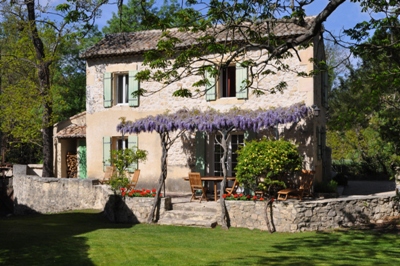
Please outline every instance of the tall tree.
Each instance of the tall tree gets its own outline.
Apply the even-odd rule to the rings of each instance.
[[[52,95],[52,71],[51,66],[60,61],[60,51],[69,44],[67,41],[83,37],[91,27],[95,19],[100,13],[99,7],[107,1],[71,1],[52,7],[49,2],[46,6],[31,0],[26,0],[22,2],[16,2],[12,1],[12,5],[2,2],[0,13],[4,16],[12,16],[20,27],[20,30],[24,33],[22,37],[29,41],[29,46],[24,50],[32,52],[33,57],[21,57],[16,54],[7,55],[8,57],[17,60],[29,62],[32,66],[31,70],[35,72],[36,79],[34,83],[40,105],[38,117],[41,117],[41,126],[43,157],[43,177],[53,176],[53,135],[52,126],[54,122],[53,117],[53,113],[54,103]]]

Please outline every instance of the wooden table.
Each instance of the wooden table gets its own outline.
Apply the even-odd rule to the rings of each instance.
[[[222,181],[224,177],[220,176],[205,176],[200,178],[202,179],[200,180],[207,182],[213,182],[214,196],[215,201],[219,200],[218,199],[217,190],[217,183]],[[229,181],[233,181],[237,178],[233,177],[227,177],[227,180]],[[184,177],[183,179],[187,181],[189,181],[189,177]]]

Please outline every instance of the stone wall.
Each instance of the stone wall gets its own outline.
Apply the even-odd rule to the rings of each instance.
[[[153,198],[127,198],[123,200],[119,197],[114,196],[108,185],[99,185],[97,180],[87,179],[45,178],[34,176],[26,175],[26,166],[14,166],[13,186],[14,190],[14,214],[24,214],[32,212],[45,213],[54,213],[72,210],[93,209],[103,210],[110,220],[116,222],[137,223],[146,222],[153,204]],[[351,226],[369,223],[379,223],[390,217],[398,217],[400,212],[399,200],[394,191],[379,195],[365,196],[356,196],[332,199],[296,201],[298,200],[278,201],[273,202],[273,224],[277,232],[295,232],[320,230]],[[240,201],[226,201],[231,226],[248,228],[253,229],[268,230],[265,218],[265,212],[266,202]],[[162,198],[160,212],[157,216],[161,218],[166,211],[172,209],[171,198]]]
[[[289,232],[312,231],[330,229],[342,227],[351,227],[356,225],[372,223],[380,224],[385,219],[391,217],[398,217],[400,214],[400,207],[398,199],[394,193],[386,193],[382,196],[357,196],[343,198],[319,200],[305,201],[289,200],[291,201],[277,201],[273,203],[273,224],[277,232]],[[266,202],[226,201],[230,220],[232,227],[243,227],[264,230],[268,230],[265,217],[265,210]]]
[[[90,179],[86,179],[48,178],[44,178],[37,176],[26,175],[27,167],[23,165],[14,165],[14,175],[13,179],[14,197],[14,214],[21,215],[31,213],[55,213],[73,210],[94,209],[103,210],[106,216],[112,221],[134,223],[146,222],[154,202],[154,198],[127,198],[123,200],[119,197],[114,195],[108,185],[99,185],[98,180]],[[171,209],[171,198],[162,198],[159,216],[163,215],[165,211]]]
[[[134,198],[126,197],[123,199],[117,196],[111,195],[109,200],[106,205],[104,209],[106,215],[109,220],[114,222],[123,223],[146,223],[152,208],[154,202],[154,198],[146,197],[132,197]],[[160,213],[156,214],[157,217],[161,217],[165,212],[167,210],[172,210],[171,197],[161,198],[160,207]]]
[[[13,179],[14,197],[14,214],[22,214],[34,212],[43,213],[56,213],[70,210],[93,209],[102,209],[107,202],[109,193],[104,186],[95,185],[99,181],[89,179],[85,180],[60,178],[44,178],[36,176],[24,175],[14,175]]]

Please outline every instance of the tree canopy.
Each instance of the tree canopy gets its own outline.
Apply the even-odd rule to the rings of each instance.
[[[159,29],[163,27],[178,27],[181,23],[176,15],[176,14],[181,8],[177,0],[167,1],[169,0],[164,0],[162,6],[157,6],[155,0],[148,1],[132,0],[128,0],[127,4],[120,5],[118,12],[113,14],[111,19],[107,21],[107,25],[101,29],[105,34],[121,32],[131,32],[144,30]]]
[[[53,176],[53,124],[59,120],[83,110],[85,105],[85,77],[83,61],[77,60],[77,51],[83,47],[79,41],[93,27],[93,19],[98,16],[99,8],[103,2],[91,1],[87,2],[83,5],[81,1],[71,1],[54,6],[44,3],[37,3],[33,1],[18,2],[12,1],[10,3],[3,1],[0,6],[0,12],[2,16],[0,33],[1,51],[2,78],[1,87],[2,91],[1,104],[5,115],[1,122],[1,130],[15,141],[34,143],[42,147],[43,176]],[[41,140],[37,139],[41,134]]]
[[[388,175],[393,175],[393,167],[400,165],[400,143],[398,137],[400,130],[399,116],[400,105],[398,99],[400,95],[399,86],[400,61],[398,55],[400,51],[400,31],[398,15],[399,5],[397,1],[361,1],[365,10],[370,10],[381,13],[379,19],[371,16],[371,20],[359,23],[356,27],[345,31],[357,44],[352,46],[351,50],[359,61],[358,65],[349,67],[348,75],[341,78],[339,83],[332,91],[330,98],[330,118],[328,125],[331,132],[331,138],[333,145],[338,144],[333,140],[339,138],[338,142],[350,144],[346,156],[342,155],[346,159],[352,159],[363,162],[366,168],[371,172],[378,171]]]

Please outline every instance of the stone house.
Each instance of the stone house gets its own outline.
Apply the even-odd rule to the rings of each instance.
[[[121,117],[134,121],[137,119],[170,111],[174,112],[182,108],[212,108],[223,111],[236,107],[244,109],[265,109],[281,106],[288,106],[301,102],[309,106],[318,106],[321,114],[309,118],[295,125],[285,125],[277,127],[268,133],[291,139],[297,142],[304,161],[304,168],[315,170],[317,179],[321,180],[329,174],[329,150],[325,146],[325,113],[327,105],[327,79],[325,74],[321,72],[309,77],[301,77],[290,71],[284,71],[258,82],[257,86],[261,88],[284,81],[289,85],[283,93],[267,94],[257,97],[248,91],[234,91],[239,83],[238,79],[229,79],[230,76],[247,77],[247,70],[234,65],[229,65],[223,71],[228,78],[215,80],[216,86],[203,97],[193,98],[172,97],[172,93],[180,87],[192,84],[198,77],[187,78],[159,90],[162,85],[156,82],[138,82],[135,78],[136,72],[145,69],[143,62],[143,53],[155,48],[161,34],[160,30],[138,32],[113,34],[109,35],[82,53],[81,57],[87,61],[86,139],[87,155],[87,177],[101,179],[109,159],[111,150],[135,146],[148,151],[148,160],[138,165],[141,171],[138,187],[149,188],[156,187],[161,169],[161,148],[158,133],[141,133],[137,135],[121,136],[115,129]],[[166,181],[166,190],[170,192],[189,192],[189,185],[183,178],[191,171],[199,171],[204,175],[221,175],[220,152],[214,142],[214,136],[205,136],[200,132],[193,134],[188,133],[179,139],[170,149],[168,160],[168,177]],[[322,34],[312,39],[312,44],[307,48],[298,50],[299,61],[297,55],[283,60],[295,70],[309,72],[315,69],[315,65],[310,59],[325,60]],[[234,132],[230,140],[228,175],[233,175],[236,156],[235,152],[248,136],[255,136],[250,132]],[[275,34],[283,38],[293,37],[307,30],[307,25],[286,24],[275,29]],[[157,92],[145,97],[133,97],[131,93],[139,88]],[[245,55],[262,59],[266,55],[266,51],[252,50]],[[195,163],[200,157],[205,162],[200,170]],[[183,48],[191,43],[182,43]],[[176,30],[174,34],[185,34]],[[231,86],[225,85],[231,80]]]

